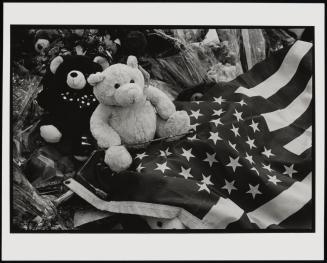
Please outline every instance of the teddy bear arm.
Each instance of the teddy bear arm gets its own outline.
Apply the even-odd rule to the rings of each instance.
[[[148,100],[153,104],[157,111],[160,117],[165,120],[169,118],[176,110],[175,106],[171,100],[170,100],[166,94],[157,88],[152,86],[149,86],[146,90],[145,92]]]
[[[40,134],[43,139],[48,142],[53,143],[59,142],[62,136],[62,130],[60,126],[54,117],[50,114],[45,114],[42,119],[40,123]]]
[[[36,99],[37,102],[40,107],[46,111],[51,112],[55,112],[57,104],[55,103],[58,101],[58,97],[56,91],[53,87],[46,87],[39,93]]]
[[[110,110],[109,108],[102,105],[99,105],[93,113],[90,120],[90,126],[91,132],[93,136],[97,141],[99,147],[106,148],[108,148],[115,145],[120,145],[121,143],[121,139],[118,133],[108,124],[108,120],[110,117]]]

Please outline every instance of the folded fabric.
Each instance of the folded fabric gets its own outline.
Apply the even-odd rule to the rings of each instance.
[[[313,221],[312,192],[313,169],[312,148],[313,117],[312,86],[312,44],[298,40],[294,45],[280,51],[255,66],[248,72],[230,82],[217,84],[208,90],[201,101],[189,102],[177,102],[176,105],[189,113],[194,134],[172,142],[161,141],[153,143],[146,148],[132,151],[134,162],[130,169],[119,174],[113,173],[103,162],[103,151],[97,151],[74,178],[66,181],[68,187],[98,209],[118,213],[132,214],[165,219],[177,219],[185,228],[198,229],[225,229],[229,231],[266,229],[311,230]]]

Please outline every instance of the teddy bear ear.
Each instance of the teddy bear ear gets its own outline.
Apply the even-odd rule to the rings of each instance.
[[[96,56],[93,60],[93,62],[94,62],[100,65],[102,68],[104,70],[110,66],[110,65],[106,58],[100,56]]]
[[[62,64],[64,60],[63,57],[59,56],[56,57],[51,61],[50,66],[50,70],[54,75],[60,65]]]
[[[127,65],[133,68],[138,68],[138,62],[136,57],[134,56],[129,56],[127,60]]]
[[[95,86],[99,83],[103,81],[105,77],[102,72],[98,72],[94,74],[92,74],[90,75],[87,80],[88,82],[91,86]]]

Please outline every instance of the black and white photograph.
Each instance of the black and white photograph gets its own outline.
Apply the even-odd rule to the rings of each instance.
[[[315,72],[325,66],[318,63],[316,45],[320,46],[321,32],[311,23],[268,23],[259,20],[256,24],[200,23],[199,18],[190,24],[180,19],[180,24],[146,23],[130,20],[126,23],[96,19],[95,14],[84,23],[78,18],[67,23],[58,19],[50,22],[14,23],[7,24],[10,60],[6,66],[9,73],[7,82],[9,113],[8,139],[1,138],[9,147],[6,158],[8,186],[5,202],[9,210],[6,233],[11,236],[51,237],[57,235],[83,237],[86,243],[90,234],[103,238],[122,239],[126,235],[162,238],[191,236],[200,242],[200,235],[220,237],[257,236],[264,240],[266,235],[288,235],[292,237],[315,234],[321,231],[322,205],[317,209],[317,196],[322,194],[324,164],[316,165],[323,157],[316,153],[322,142],[317,140],[316,134],[321,132],[322,123],[318,118],[317,100],[324,99],[317,92],[324,78]],[[34,253],[39,253],[35,246]]]

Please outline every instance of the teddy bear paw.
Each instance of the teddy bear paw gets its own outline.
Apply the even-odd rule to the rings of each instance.
[[[97,144],[100,148],[104,148],[106,149],[113,145],[120,145],[121,143],[120,137],[117,135],[111,134],[113,135],[109,137],[107,136],[98,136],[97,139]]]
[[[165,120],[169,119],[169,117],[173,115],[176,111],[176,110],[173,103],[169,101],[169,103],[168,103],[165,101],[164,101],[160,103],[158,109],[157,109],[159,114],[161,115],[159,116]]]
[[[175,113],[171,115],[164,126],[165,132],[168,136],[174,136],[173,140],[174,139],[178,139],[180,137],[175,137],[175,136],[186,133],[190,130],[190,120],[189,116],[186,111],[176,111]]]
[[[51,143],[55,143],[59,142],[62,136],[61,132],[54,126],[52,125],[45,125],[40,127],[40,134],[43,139],[47,142]]]
[[[132,161],[132,157],[124,146],[112,146],[106,150],[104,162],[110,167],[112,171],[116,172],[120,172],[125,170],[131,165]]]
[[[98,140],[97,138],[97,145],[101,148],[109,148],[110,144],[110,141],[103,138],[99,138]]]

